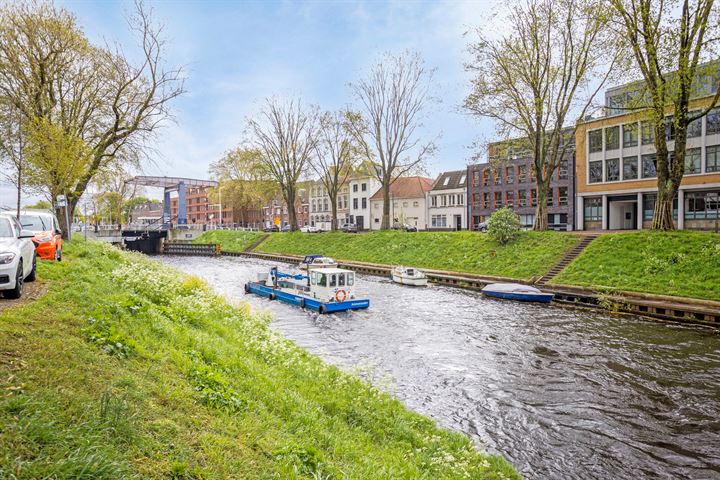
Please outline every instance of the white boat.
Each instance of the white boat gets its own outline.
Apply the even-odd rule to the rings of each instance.
[[[527,285],[512,283],[496,283],[487,285],[481,290],[485,295],[496,298],[515,300],[529,302],[550,303],[555,295],[551,293],[545,293],[534,287]]]
[[[400,266],[395,266],[392,271],[392,280],[397,283],[414,286],[427,286],[428,279],[424,273],[416,268]]]
[[[331,268],[336,266],[336,262],[332,258],[319,255],[307,255],[299,265],[299,269],[308,271],[319,268]]]

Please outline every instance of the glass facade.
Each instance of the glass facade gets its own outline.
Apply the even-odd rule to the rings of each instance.
[[[584,221],[598,221],[602,220],[602,197],[586,197],[583,202],[584,206]]]
[[[611,181],[620,181],[620,167],[618,158],[611,159],[606,159],[606,181],[610,182]]]
[[[632,157],[623,157],[623,180],[632,180],[638,178],[638,158],[634,156]]]
[[[657,162],[655,154],[642,155],[642,178],[653,178],[657,176],[656,169],[656,162]]]
[[[589,163],[589,183],[597,183],[602,182],[603,178],[603,172],[602,161],[593,161]]]
[[[631,123],[629,124],[624,124],[622,128],[623,128],[623,147],[626,148],[630,147],[634,147],[638,145],[638,127],[636,123]]]
[[[588,137],[589,149],[590,153],[601,152],[602,150],[602,129],[588,132]]]
[[[720,219],[720,190],[712,190],[714,191],[692,192],[685,192],[684,219],[691,220],[699,219],[704,220],[708,219],[715,220]]]
[[[701,148],[693,148],[687,150],[685,154],[685,174],[696,174],[701,173]]]
[[[614,150],[619,149],[619,126],[610,127],[605,129],[605,150]]]

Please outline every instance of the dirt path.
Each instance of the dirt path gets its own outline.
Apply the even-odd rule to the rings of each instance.
[[[48,285],[45,283],[36,281],[31,283],[25,283],[22,297],[19,299],[10,299],[2,297],[0,299],[0,313],[9,308],[15,306],[32,302],[39,298],[47,292]]]

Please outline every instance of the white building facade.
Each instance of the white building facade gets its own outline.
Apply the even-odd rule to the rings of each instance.
[[[405,224],[415,227],[419,230],[424,230],[428,229],[427,214],[427,192],[431,189],[433,181],[428,178],[415,176],[413,177],[402,177],[395,180],[390,188],[390,220],[392,225],[400,225]],[[371,221],[371,230],[380,230],[382,224],[383,206],[384,197],[382,187],[370,197]]]
[[[371,227],[371,216],[370,199],[380,188],[382,184],[374,177],[369,176],[363,177],[351,178],[348,183],[349,207],[349,222],[355,224],[359,230],[369,230]]]
[[[427,208],[428,230],[463,230],[468,228],[467,215],[467,170],[443,172],[434,182],[431,190],[427,192]]]
[[[324,185],[320,180],[310,182],[310,224],[326,231],[331,229],[332,210],[331,205],[330,198]],[[339,227],[346,223],[350,222],[349,195],[349,189],[347,184],[342,186],[338,194],[337,201],[337,226]]]

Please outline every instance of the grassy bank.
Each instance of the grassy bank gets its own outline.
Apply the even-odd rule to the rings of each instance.
[[[192,242],[195,243],[219,243],[225,251],[240,252],[245,250],[264,234],[260,232],[234,231],[224,230],[213,230],[205,232],[199,237]]]
[[[302,255],[312,253],[319,253],[338,259],[353,260],[386,264],[401,264],[434,269],[527,279],[544,274],[579,240],[576,236],[555,232],[522,232],[518,240],[506,246],[497,245],[488,235],[471,232],[424,232],[410,233],[390,231],[353,235],[338,233],[327,233],[316,235],[296,233],[273,234],[258,247],[256,251]]]
[[[465,436],[440,429],[430,420],[407,410],[403,405],[358,379],[327,365],[269,330],[265,319],[252,315],[244,306],[232,307],[201,283],[135,254],[122,253],[106,244],[75,242],[67,245],[63,263],[44,262],[39,265],[39,278],[48,283],[48,293],[34,302],[0,313],[0,478],[150,478],[201,479],[248,478],[256,479],[519,478],[504,460],[479,453]]]
[[[684,231],[672,232],[657,232],[643,231],[603,235],[593,241],[571,265],[553,279],[553,283],[591,286],[596,288],[609,287],[624,290],[716,300],[720,300],[720,234]]]

